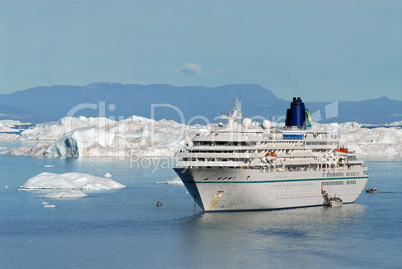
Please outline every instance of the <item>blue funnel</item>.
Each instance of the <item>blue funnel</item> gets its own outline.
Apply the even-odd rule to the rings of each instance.
[[[301,128],[299,129],[305,128],[305,106],[300,97],[293,97],[293,101],[291,104],[290,109],[287,110],[286,121],[286,127],[296,127]]]

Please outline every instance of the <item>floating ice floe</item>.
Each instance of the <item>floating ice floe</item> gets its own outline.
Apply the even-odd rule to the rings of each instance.
[[[105,178],[109,178],[113,176],[109,173],[107,173],[104,175]]]
[[[156,182],[159,183],[170,184],[183,185],[183,183],[179,177],[175,177],[177,178],[173,178],[173,179],[160,182]]]
[[[82,173],[70,172],[72,173],[59,174],[44,172],[30,179],[19,189],[22,190],[53,189],[69,190],[108,190],[125,188],[126,186],[119,183],[113,180]]]
[[[58,199],[67,199],[76,198],[80,198],[88,196],[88,195],[81,191],[73,190],[71,191],[69,191],[55,192],[39,196],[39,198]]]

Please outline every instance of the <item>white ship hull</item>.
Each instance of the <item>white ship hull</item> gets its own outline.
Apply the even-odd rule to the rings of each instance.
[[[264,120],[261,124],[254,122],[249,118],[244,118],[240,126],[237,121],[243,117],[237,100],[232,112],[220,118],[229,120],[226,125],[220,124],[208,134],[197,134],[186,148],[175,155],[181,159],[175,170],[198,205],[205,211],[264,210],[325,205],[329,203],[329,197],[339,197],[346,203],[353,203],[365,188],[368,179],[367,168],[362,161],[358,160],[354,151],[339,145],[339,134],[310,129],[310,115],[300,97],[294,97],[290,107],[286,114],[286,125],[285,129],[271,128],[271,122]]]
[[[323,191],[329,195],[341,197],[344,203],[352,203],[357,199],[364,189],[368,180],[368,176],[364,173],[363,168],[319,171],[275,172],[271,172],[258,169],[218,168],[213,169],[209,168],[175,168],[175,170],[198,205],[205,211],[265,210],[324,205],[326,201],[323,197]],[[336,173],[336,177],[332,176]]]

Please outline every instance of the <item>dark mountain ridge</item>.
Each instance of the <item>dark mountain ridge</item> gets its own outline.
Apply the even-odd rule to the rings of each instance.
[[[267,118],[274,121],[279,118],[283,119],[292,97],[287,100],[278,98],[269,90],[254,84],[239,84],[214,87],[188,86],[181,87],[165,84],[144,85],[134,84],[108,83],[99,82],[83,86],[54,85],[32,88],[10,94],[0,94],[0,119],[17,119],[38,123],[57,119],[67,116],[79,116],[94,117],[105,116],[117,120],[129,117],[133,115],[151,118],[153,115],[156,120],[163,118],[188,123],[199,123],[212,122],[220,113],[228,113],[232,108],[236,97],[240,99],[244,117]],[[380,124],[402,120],[402,102],[383,97],[378,99],[355,102],[340,101],[338,104],[325,102],[310,102],[304,100],[308,109],[314,115],[313,120],[321,122],[342,122],[353,121],[361,123]]]

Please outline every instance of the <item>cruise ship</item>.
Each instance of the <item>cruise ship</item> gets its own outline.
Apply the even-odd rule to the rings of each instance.
[[[273,128],[271,121],[254,122],[249,118],[242,119],[242,113],[239,108],[238,99],[230,113],[221,116],[221,118],[227,120],[227,124],[220,123],[207,134],[197,134],[185,149],[175,154],[179,159],[175,171],[179,176],[196,203],[206,212],[221,211],[264,210],[329,205],[331,197],[341,197],[343,204],[355,202],[364,189],[368,180],[367,168],[361,160],[357,159],[355,152],[349,148],[339,145],[339,134],[322,131],[316,131],[311,128],[311,117],[300,97],[294,98],[286,114],[286,125],[283,129]]]

